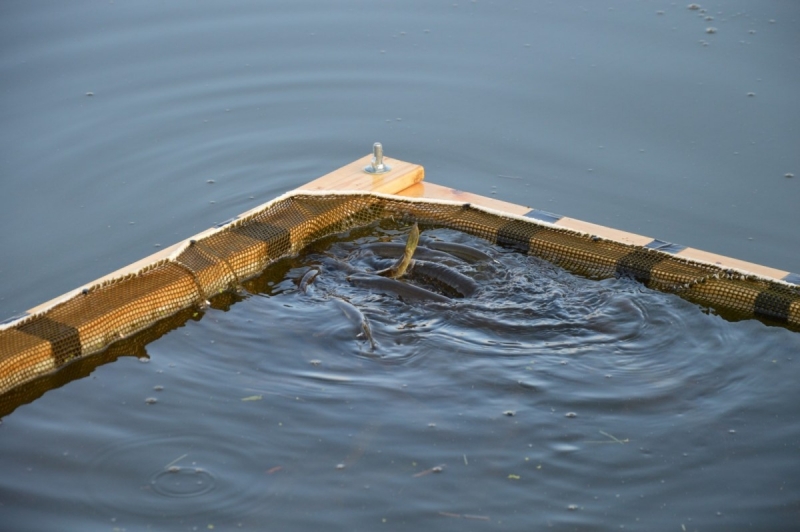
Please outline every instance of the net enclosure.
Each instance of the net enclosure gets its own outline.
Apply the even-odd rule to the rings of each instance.
[[[418,223],[423,227],[442,227],[462,231],[496,244],[544,259],[576,274],[598,279],[616,276],[630,277],[653,289],[673,293],[735,319],[754,317],[800,331],[800,286],[677,256],[665,251],[619,242],[534,219],[462,202],[413,198],[370,192],[339,192],[298,190],[284,195],[243,216],[179,245],[167,256],[123,275],[102,280],[27,316],[0,325],[0,393],[5,393],[79,359],[102,352],[121,339],[129,338],[191,308],[204,305],[210,297],[238,288],[242,282],[261,273],[274,261],[299,253],[314,240],[388,218]]]

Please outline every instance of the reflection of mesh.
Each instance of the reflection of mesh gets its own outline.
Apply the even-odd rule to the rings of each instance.
[[[652,288],[672,292],[735,317],[760,317],[800,328],[800,288],[676,257],[664,252],[605,240],[524,218],[505,216],[463,204],[406,199],[370,194],[318,194],[298,193],[271,202],[262,209],[184,246],[176,255],[119,278],[89,288],[82,293],[0,331],[0,393],[60,367],[73,359],[99,352],[112,343],[231,288],[263,271],[270,263],[282,257],[299,253],[306,245],[322,237],[387,218],[461,230],[497,244],[546,259],[574,273],[596,278],[623,276],[634,278]]]

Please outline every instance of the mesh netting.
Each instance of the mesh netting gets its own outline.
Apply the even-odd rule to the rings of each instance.
[[[116,341],[130,336],[233,287],[263,271],[271,262],[298,253],[315,239],[387,218],[455,229],[548,260],[572,272],[594,278],[629,276],[654,289],[675,293],[690,300],[737,318],[756,317],[800,329],[800,287],[673,256],[667,252],[614,242],[531,219],[504,214],[466,204],[363,193],[298,193],[286,195],[198,240],[188,242],[168,258],[146,266],[137,272],[89,287],[73,297],[36,314],[10,324],[0,331],[0,393],[7,392],[26,382],[59,369],[71,361],[100,352]]]

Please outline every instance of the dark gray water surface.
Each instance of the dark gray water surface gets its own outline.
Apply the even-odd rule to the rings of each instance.
[[[12,316],[352,161],[381,141],[389,155],[425,165],[429,181],[800,273],[800,3],[762,0],[704,3],[705,14],[671,2],[406,1],[402,2],[75,2],[0,2],[0,319]],[[729,323],[681,300],[624,280],[592,281],[573,277],[534,259],[502,253],[499,274],[470,271],[485,283],[478,296],[446,306],[407,305],[357,291],[332,274],[309,296],[292,289],[301,260],[266,293],[214,310],[148,346],[149,364],[125,357],[16,410],[0,424],[0,523],[15,530],[224,530],[525,529],[550,523],[558,529],[725,530],[736,528],[787,530],[800,521],[799,335],[752,321]],[[379,346],[372,354],[328,295],[343,290],[370,318]]]
[[[446,303],[404,303],[391,295],[349,285],[346,272],[330,267],[330,255],[364,269],[375,261],[359,245],[379,237],[396,238],[399,231],[390,227],[353,235],[272,267],[263,277],[245,284],[251,295],[233,305],[213,308],[146,347],[150,358],[125,357],[17,409],[0,428],[0,514],[18,530],[376,530],[525,530],[550,524],[557,529],[714,530],[788,530],[798,519],[800,426],[797,422],[800,334],[752,321],[729,323],[677,297],[652,291],[624,278],[596,281],[576,277],[538,259],[507,252],[449,230],[424,231],[423,236],[466,242],[492,255],[498,262],[453,265],[481,285],[476,295]],[[296,283],[311,266],[321,268],[318,278],[304,294]],[[357,319],[343,307],[363,313],[375,342],[372,348]]]

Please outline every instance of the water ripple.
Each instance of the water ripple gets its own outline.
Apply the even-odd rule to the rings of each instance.
[[[263,501],[271,488],[271,477],[263,473],[271,464],[280,463],[278,458],[266,450],[264,444],[250,439],[234,436],[208,438],[198,433],[169,433],[116,442],[95,454],[87,468],[83,487],[87,493],[89,504],[95,508],[104,508],[111,516],[138,515],[159,515],[169,519],[215,515],[218,521],[239,518]],[[110,485],[116,486],[112,492],[106,488]]]

